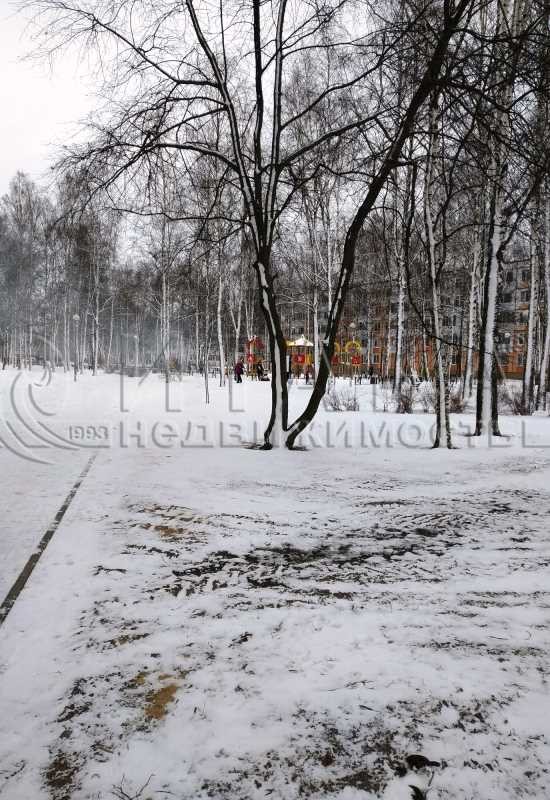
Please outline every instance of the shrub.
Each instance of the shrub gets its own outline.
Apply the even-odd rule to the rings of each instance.
[[[348,389],[339,390],[332,388],[325,396],[323,400],[325,409],[331,411],[359,411],[359,404],[355,392]]]
[[[412,413],[416,392],[414,385],[408,381],[402,383],[397,406],[397,413]]]
[[[451,413],[463,413],[465,408],[466,404],[462,391],[462,382],[460,381],[449,388],[449,409]]]
[[[521,388],[514,386],[510,387],[505,384],[501,384],[498,388],[498,403],[499,411],[503,413],[508,413],[514,415],[519,415],[523,414],[522,397],[522,392]]]
[[[419,401],[425,413],[435,413],[435,387],[431,381],[423,381],[418,388],[417,395]]]

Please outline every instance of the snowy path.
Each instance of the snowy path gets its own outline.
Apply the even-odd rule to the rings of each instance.
[[[428,774],[400,776],[407,755],[420,752],[440,762],[426,797],[495,800],[505,797],[546,799],[550,734],[547,700],[550,642],[550,459],[547,450],[464,450],[453,452],[322,450],[296,453],[217,449],[167,451],[149,449],[101,453],[0,634],[2,653],[2,713],[0,717],[0,798],[10,800],[108,800],[120,784],[130,797],[150,778],[146,796],[156,800],[340,798],[344,800],[399,796],[401,781],[423,783]]]
[[[8,449],[0,449],[1,498],[0,506],[0,602],[3,600],[54,517],[81,471],[89,456],[86,452],[57,450],[52,456],[53,463],[47,464],[36,463],[16,457]]]

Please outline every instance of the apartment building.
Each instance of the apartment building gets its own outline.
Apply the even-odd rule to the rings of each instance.
[[[333,367],[335,373],[343,375],[372,372],[380,378],[392,378],[395,373],[397,341],[398,292],[395,283],[377,274],[375,279],[360,291],[352,288],[338,332]],[[497,309],[496,350],[502,373],[509,379],[522,379],[525,366],[531,281],[529,258],[521,246],[511,248],[510,260],[501,274]],[[428,286],[413,286],[412,302],[406,292],[404,300],[404,321],[402,347],[402,374],[420,376],[433,374],[436,356],[434,344],[430,337],[431,323],[431,301]],[[469,279],[467,275],[450,273],[443,281],[441,293],[441,314],[442,336],[449,345],[447,349],[449,374],[458,377],[464,373],[467,355],[469,292]],[[313,312],[307,297],[291,302],[282,309],[282,325],[290,341],[302,337],[314,341]],[[320,335],[324,330],[328,315],[327,297],[319,297],[318,317]],[[478,359],[474,352],[474,370]]]

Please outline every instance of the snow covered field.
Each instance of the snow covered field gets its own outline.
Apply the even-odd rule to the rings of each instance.
[[[306,450],[261,452],[242,445],[260,437],[268,410],[269,383],[246,383],[232,393],[211,384],[212,403],[204,407],[202,381],[191,376],[170,385],[169,397],[157,376],[120,383],[118,376],[56,376],[50,385],[38,370],[30,380],[12,370],[0,374],[3,420],[0,430],[2,482],[1,589],[5,594],[90,457],[96,458],[32,577],[1,628],[0,798],[8,800],[105,800],[112,798],[260,800],[301,798],[350,800],[547,798],[550,734],[548,687],[550,644],[550,419],[502,417],[503,439],[489,443],[467,437],[472,415],[455,416],[456,451],[429,450],[432,416],[383,413],[383,400],[369,387],[357,387],[361,412],[320,412],[315,430],[302,438]],[[309,390],[296,386],[290,397],[295,410],[305,402]],[[421,755],[438,764],[416,770],[413,755]]]

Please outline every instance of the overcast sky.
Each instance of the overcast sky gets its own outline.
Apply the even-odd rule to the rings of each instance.
[[[75,122],[82,118],[91,107],[84,71],[78,67],[76,57],[66,57],[56,62],[51,70],[47,63],[25,62],[20,61],[32,48],[24,19],[14,14],[10,0],[0,0],[0,197],[7,191],[10,180],[18,169],[28,173],[36,180],[41,182],[47,180],[49,166],[55,156],[55,145],[67,140],[77,129]]]

